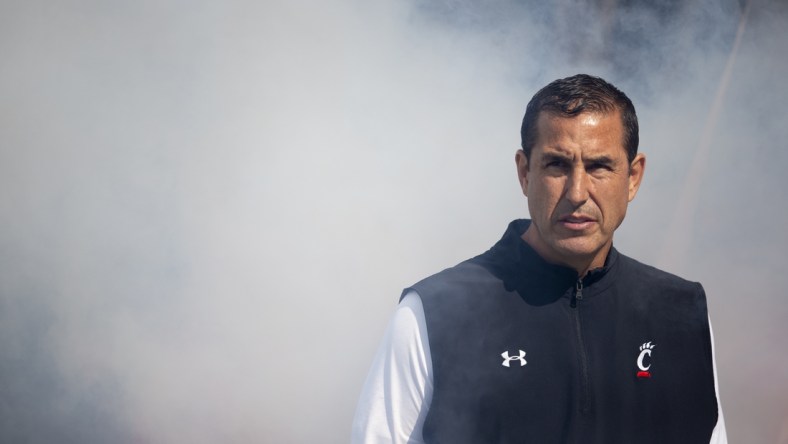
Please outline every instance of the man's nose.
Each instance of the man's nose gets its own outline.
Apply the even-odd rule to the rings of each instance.
[[[578,207],[580,206],[588,200],[589,196],[588,187],[589,189],[589,176],[583,168],[573,168],[567,180],[567,189],[565,194],[566,198],[573,206]]]

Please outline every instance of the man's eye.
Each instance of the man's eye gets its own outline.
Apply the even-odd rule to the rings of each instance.
[[[595,163],[590,165],[586,168],[590,171],[596,171],[603,170],[607,171],[611,170],[611,169],[610,165],[601,163]]]

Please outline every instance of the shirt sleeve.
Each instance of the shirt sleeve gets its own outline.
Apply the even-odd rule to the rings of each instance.
[[[714,383],[717,400],[718,410],[718,420],[711,437],[710,444],[727,444],[727,436],[722,408],[719,395],[719,386],[718,381],[716,361],[714,339],[710,318],[709,320],[709,327],[711,340],[712,354],[712,359],[714,374]]]
[[[414,291],[410,291],[402,299],[387,328],[363,387],[354,418],[351,439],[352,444],[414,443],[423,443],[422,428],[432,397],[433,386],[432,377],[432,366],[423,307],[419,295]]]

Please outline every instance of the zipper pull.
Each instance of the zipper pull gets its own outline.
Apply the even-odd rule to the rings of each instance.
[[[582,280],[580,277],[576,283],[576,290],[572,295],[571,299],[570,300],[570,307],[572,308],[576,308],[578,300],[582,300],[583,298],[582,291],[583,285]]]

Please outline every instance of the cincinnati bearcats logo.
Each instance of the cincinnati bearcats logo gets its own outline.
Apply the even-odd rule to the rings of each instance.
[[[640,353],[637,359],[637,366],[640,370],[636,373],[637,378],[651,378],[651,373],[649,370],[651,366],[651,357],[652,351],[655,346],[656,345],[649,342],[640,345]],[[645,364],[646,357],[648,357],[648,365]]]
[[[502,365],[506,367],[510,367],[511,361],[515,360],[519,360],[521,368],[527,364],[526,360],[524,359],[526,352],[522,350],[518,350],[519,352],[519,356],[510,356],[508,351],[503,352],[501,355],[504,359]]]

